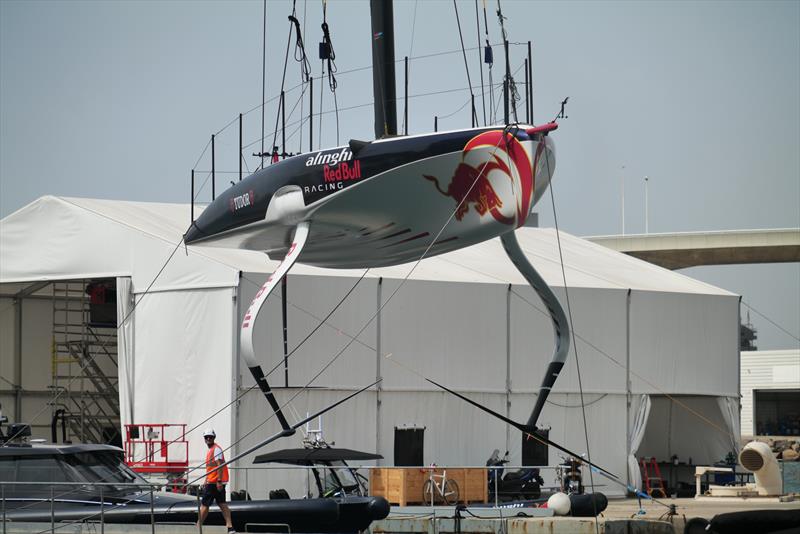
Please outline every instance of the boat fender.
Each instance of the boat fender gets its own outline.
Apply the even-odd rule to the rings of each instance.
[[[368,515],[373,521],[386,518],[389,514],[390,510],[389,502],[384,498],[379,496],[372,496],[367,508]]]
[[[569,495],[571,515],[575,517],[594,517],[604,511],[608,505],[608,499],[604,494],[597,492],[598,493],[577,495],[578,494]]]
[[[553,510],[554,515],[565,516],[569,514],[571,506],[571,502],[569,496],[564,493],[559,492],[550,496],[548,499],[545,507]]]
[[[709,532],[720,534],[747,534],[756,532],[773,534],[794,533],[800,532],[800,509],[785,510],[771,509],[764,509],[760,510],[751,510],[719,514],[711,518]]]

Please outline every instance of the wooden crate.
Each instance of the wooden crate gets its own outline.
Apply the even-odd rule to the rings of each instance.
[[[462,469],[446,469],[447,479],[452,479],[457,483],[459,491],[459,501],[465,503],[484,503],[488,502],[488,479],[487,470],[483,468],[466,468]],[[438,471],[437,474],[442,474]]]
[[[370,494],[384,497],[392,504],[403,506],[411,504],[423,504],[423,486],[429,475],[429,471],[416,468],[386,467],[370,468]],[[453,479],[458,485],[460,502],[473,503],[477,502],[486,503],[488,498],[487,477],[487,470],[482,468],[468,469],[445,469],[448,479]],[[441,476],[442,468],[436,468],[436,474]]]
[[[427,476],[418,468],[381,467],[370,469],[370,494],[383,497],[392,504],[403,506],[414,503],[422,503],[422,487]]]

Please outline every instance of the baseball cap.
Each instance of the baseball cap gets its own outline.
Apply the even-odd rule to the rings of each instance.
[[[215,431],[211,428],[207,428],[203,433],[204,438],[205,437],[210,437],[208,436],[215,437],[216,437],[216,435]]]

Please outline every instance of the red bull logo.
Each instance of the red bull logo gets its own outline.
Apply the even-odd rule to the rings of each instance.
[[[488,213],[498,222],[508,225],[522,226],[530,212],[534,189],[534,169],[545,144],[541,142],[537,148],[533,166],[526,148],[513,135],[507,133],[504,140],[502,130],[494,130],[479,134],[468,141],[462,152],[462,160],[456,168],[447,189],[442,189],[437,178],[430,175],[423,176],[433,182],[438,191],[443,195],[451,197],[457,202],[458,207],[455,214],[457,220],[462,220],[472,206],[481,218]],[[487,157],[473,165],[466,162],[470,155],[481,155],[488,152],[480,149],[489,149]],[[508,180],[510,187],[495,187],[505,185],[496,181]],[[505,193],[506,199],[497,190],[512,192]],[[471,162],[475,162],[474,157],[470,157]]]

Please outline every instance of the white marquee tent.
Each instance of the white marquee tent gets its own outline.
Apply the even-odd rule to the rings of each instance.
[[[384,466],[393,464],[395,427],[425,427],[424,462],[445,465],[481,466],[494,448],[511,450],[512,464],[521,462],[521,435],[422,379],[434,379],[516,420],[526,420],[554,346],[551,324],[540,301],[506,257],[498,239],[469,248],[404,266],[361,271],[326,270],[296,264],[288,280],[288,348],[293,352],[284,369],[280,294],[271,296],[259,321],[256,343],[264,369],[277,368],[270,380],[281,403],[290,400],[293,416],[313,412],[380,377],[383,382],[324,416],[325,436],[339,445],[384,454]],[[46,437],[50,414],[45,405],[49,396],[51,305],[47,299],[14,301],[36,282],[116,277],[118,317],[131,316],[118,331],[119,391],[122,422],[175,423],[216,428],[219,442],[238,452],[278,430],[261,395],[238,358],[238,324],[245,307],[276,264],[259,253],[178,245],[190,219],[189,205],[43,197],[0,221],[0,374],[5,384],[0,392],[4,412],[29,419],[41,411],[38,433]],[[593,461],[636,483],[639,475],[634,456],[693,458],[695,463],[715,462],[736,446],[739,431],[738,296],[561,232],[560,238],[576,345],[540,419],[553,440],[581,453],[589,450]],[[517,230],[521,247],[567,308],[555,230],[524,228]],[[286,486],[294,495],[300,490],[287,471],[237,473],[232,488],[247,486],[253,496],[264,498],[266,490]],[[202,462],[204,446],[197,430],[189,435],[191,464]],[[355,289],[317,332],[300,344],[355,284]],[[300,445],[297,437],[271,445],[266,451]],[[579,385],[583,391],[589,443],[585,443]],[[607,494],[621,494],[625,489],[598,479]],[[558,464],[557,450],[550,449],[549,465]]]

